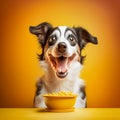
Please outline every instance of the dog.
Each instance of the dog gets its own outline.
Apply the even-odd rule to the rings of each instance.
[[[83,80],[79,78],[79,74],[81,69],[82,69],[83,61],[85,57],[81,55],[81,52],[88,42],[89,43],[98,44],[97,38],[93,36],[85,29],[81,27],[71,27],[63,26],[53,27],[50,23],[46,22],[44,22],[36,26],[30,26],[29,29],[30,33],[36,35],[40,44],[42,49],[42,53],[39,55],[40,63],[41,67],[44,69],[45,73],[38,81],[36,85],[37,88],[34,101],[34,107],[40,108],[44,108],[46,107],[42,96],[44,94],[62,91],[70,91],[78,95],[74,108],[83,108],[87,107],[86,96],[85,88],[85,84]]]

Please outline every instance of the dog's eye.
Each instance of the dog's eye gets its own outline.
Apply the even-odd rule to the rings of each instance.
[[[74,46],[76,45],[76,41],[74,36],[73,35],[69,35],[71,36],[68,36],[68,39],[71,45]]]
[[[55,37],[57,36],[51,36],[48,41],[49,45],[51,45],[55,44],[57,38]]]

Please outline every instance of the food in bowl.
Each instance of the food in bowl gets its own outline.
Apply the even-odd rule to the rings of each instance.
[[[74,103],[75,105],[77,95],[72,93],[73,92],[69,92],[61,91],[57,93],[43,94],[45,95],[43,95],[45,103],[47,107],[47,110],[50,111],[57,112],[74,111]]]
[[[59,91],[61,92],[53,93],[45,94],[42,96],[76,96],[76,94],[71,93],[73,92]]]

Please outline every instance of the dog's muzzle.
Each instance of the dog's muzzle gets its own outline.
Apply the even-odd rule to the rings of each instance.
[[[64,78],[68,75],[68,71],[71,64],[76,55],[76,54],[71,55],[73,56],[67,57],[63,56],[57,57],[55,57],[51,54],[49,54],[49,59],[51,63],[53,68],[54,68],[55,71],[57,76],[60,78]]]

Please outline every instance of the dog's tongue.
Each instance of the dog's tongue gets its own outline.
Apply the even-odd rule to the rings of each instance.
[[[67,67],[68,59],[69,58],[61,57],[59,58],[57,58],[56,61],[57,67],[56,65],[57,72],[62,73],[60,72],[65,73],[68,69],[68,65]]]

